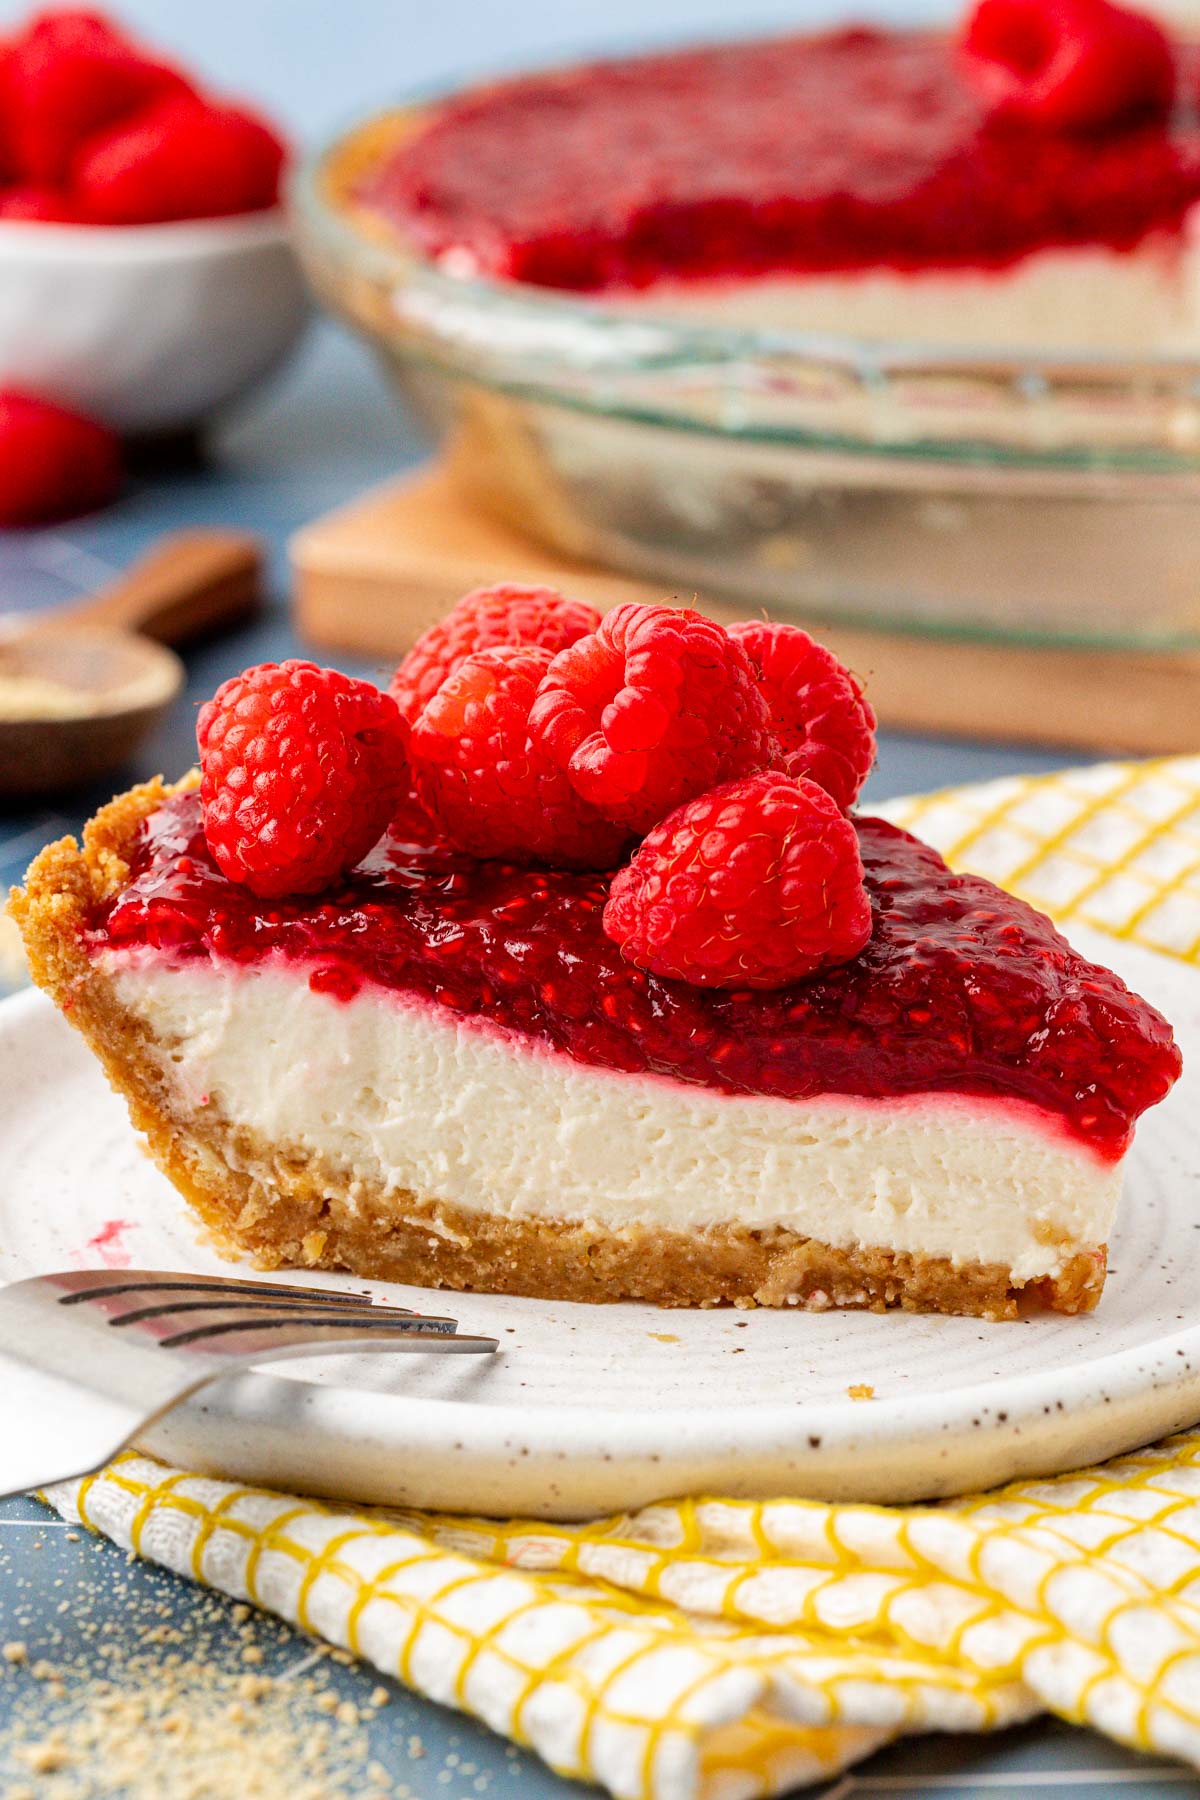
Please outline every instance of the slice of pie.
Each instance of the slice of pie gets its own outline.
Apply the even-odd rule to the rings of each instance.
[[[470,859],[408,823],[394,828],[352,873],[317,895],[262,899],[221,872],[206,842],[200,796],[191,780],[172,790],[154,782],[112,802],[88,826],[82,850],[69,838],[41,853],[13,900],[35,975],[100,1058],[160,1165],[223,1242],[269,1266],[301,1264],[424,1284],[582,1300],[637,1298],[664,1304],[894,1307],[1012,1318],[1022,1297],[1066,1313],[1094,1307],[1104,1283],[1107,1242],[1136,1118],[1170,1088],[1180,1064],[1167,1022],[1111,973],[1080,958],[1045,918],[980,877],[951,873],[933,850],[879,819],[855,822],[874,928],[855,958],[782,988],[734,990],[660,978],[627,962],[603,930],[605,875]]]
[[[461,91],[418,115],[370,124],[335,153],[330,174],[341,201],[369,232],[391,234],[453,276],[514,282],[705,322],[893,340],[1192,354],[1200,340],[1193,213],[1200,194],[1200,50],[1189,40],[1170,41],[1151,19],[1101,0],[984,0],[957,35],[860,27],[551,70]]]

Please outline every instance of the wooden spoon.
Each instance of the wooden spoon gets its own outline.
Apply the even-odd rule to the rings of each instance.
[[[224,529],[197,529],[167,536],[110,585],[37,621],[13,620],[0,637],[0,796],[14,797],[85,784],[125,762],[180,692],[185,676],[180,659],[163,646],[243,619],[257,608],[261,595],[261,549],[253,535]]]

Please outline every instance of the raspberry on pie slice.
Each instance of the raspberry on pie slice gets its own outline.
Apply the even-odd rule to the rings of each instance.
[[[258,665],[227,681],[200,711],[197,724],[204,831],[208,850],[227,878],[261,897],[314,893],[330,886],[363,858],[384,833],[408,789],[407,728],[392,699],[371,685],[308,662]]]
[[[408,652],[393,675],[390,691],[410,724],[446,679],[468,655],[485,649],[509,646],[535,646],[555,653],[595,630],[601,620],[593,607],[545,586],[509,582],[473,590],[461,598],[446,616],[427,629]]]
[[[603,918],[604,929],[629,961],[658,975],[708,987],[777,989],[848,961],[865,948],[873,926],[856,834],[828,793],[813,782],[773,770],[722,785],[675,810],[653,830],[614,879]]]
[[[720,626],[689,609],[627,603],[607,614],[595,631],[559,653],[546,672],[530,714],[530,734],[568,778],[582,799],[609,819],[632,830],[647,831],[676,806],[727,779],[763,768],[777,754],[766,708],[745,650]]]
[[[512,645],[480,650],[460,661],[413,720],[409,748],[417,793],[429,815],[458,848],[478,858],[501,858],[518,862],[544,862],[562,867],[609,868],[618,860],[629,835],[582,802],[564,774],[529,737],[529,711],[552,658],[549,650],[536,645]]]
[[[748,653],[769,711],[771,728],[780,748],[782,767],[793,776],[810,778],[825,790],[845,812],[853,805],[875,759],[875,715],[857,680],[830,651],[797,626],[753,620],[730,626],[730,633]]]

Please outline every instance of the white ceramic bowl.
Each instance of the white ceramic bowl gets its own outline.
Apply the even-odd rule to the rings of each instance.
[[[76,408],[124,432],[163,432],[191,427],[237,397],[272,369],[295,343],[306,320],[308,302],[282,211],[240,217],[117,228],[0,221],[0,385],[16,386]]]

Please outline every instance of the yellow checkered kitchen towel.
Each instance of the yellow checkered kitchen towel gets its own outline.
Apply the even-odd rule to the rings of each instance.
[[[281,1615],[533,1749],[560,1773],[596,1781],[624,1800],[748,1800],[826,1777],[904,1732],[989,1729],[1043,1710],[1200,1767],[1200,1430],[1093,1470],[937,1506],[890,1508],[690,1498],[575,1527],[339,1508],[188,1474],[135,1455],[48,1496],[59,1510],[157,1562]],[[887,810],[961,863],[1011,885],[1069,925],[1076,920],[1194,962],[1200,961],[1200,756],[1001,782],[898,802]]]

